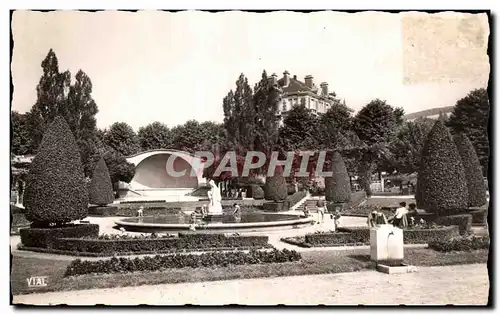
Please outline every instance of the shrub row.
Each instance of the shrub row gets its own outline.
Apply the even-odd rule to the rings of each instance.
[[[437,239],[429,243],[429,247],[437,251],[443,252],[458,251],[469,251],[481,249],[489,249],[489,245],[490,241],[489,237],[485,236],[473,236],[471,237],[459,237],[446,240],[439,240]]]
[[[124,208],[122,207],[109,206],[105,207],[89,207],[89,216],[117,216],[132,217],[137,215],[138,207],[128,207]],[[177,214],[182,208],[172,208],[160,206],[149,206],[144,208],[143,213],[144,216],[150,216],[172,214]]]
[[[466,235],[470,234],[472,226],[472,215],[468,214],[461,214],[457,215],[452,215],[440,217],[438,217],[433,221],[437,224],[446,226],[455,225],[459,227],[460,236],[461,235]]]
[[[60,255],[64,255],[84,257],[107,257],[118,256],[139,255],[164,254],[188,253],[193,252],[212,252],[242,250],[270,249],[274,247],[270,244],[262,247],[248,247],[228,248],[223,247],[209,248],[205,247],[201,249],[197,248],[190,249],[180,248],[158,251],[157,250],[153,251],[129,252],[121,252],[117,256],[116,253],[107,253],[79,252],[68,250],[60,250],[48,248],[25,247],[21,243],[18,249],[21,250],[31,251],[35,252],[48,253]]]
[[[169,251],[176,249],[192,249],[215,248],[235,248],[246,247],[253,248],[257,247],[262,248],[268,244],[268,236],[226,236],[223,234],[180,234],[179,237],[133,239],[111,239],[111,240],[92,238],[59,238],[53,242],[52,248],[57,250],[81,252],[96,253],[146,252]]]
[[[356,227],[354,228],[340,228],[335,232],[318,232],[314,234],[309,234],[305,235],[305,243],[315,246],[319,246],[327,244],[331,246],[338,246],[364,244],[370,244],[370,229],[363,227]],[[448,239],[459,235],[459,228],[456,226],[449,226],[447,227],[440,227],[432,229],[408,229],[403,231],[404,244],[424,244],[436,239]]]
[[[99,225],[95,224],[80,224],[78,225],[69,225],[61,227],[47,228],[28,228],[20,230],[21,241],[24,246],[29,247],[51,248],[60,238],[76,238],[89,236],[90,237],[98,237]]]
[[[300,260],[301,256],[298,252],[285,249],[281,250],[274,249],[273,251],[251,251],[247,253],[242,251],[234,252],[222,252],[204,253],[199,255],[193,254],[184,255],[180,254],[164,256],[159,256],[129,259],[127,258],[112,258],[108,260],[90,261],[75,260],[71,262],[66,271],[65,276],[71,276],[95,273],[122,273],[142,271],[155,271],[170,268],[180,268],[189,267],[193,268],[251,264],[292,262]]]

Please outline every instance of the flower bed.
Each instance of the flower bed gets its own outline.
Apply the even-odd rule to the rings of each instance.
[[[303,247],[346,246],[366,245],[370,244],[370,230],[366,227],[345,227],[343,228],[338,228],[337,231],[325,232],[317,232],[313,234],[307,234],[302,238],[298,237],[292,238],[282,238],[282,241],[291,244]],[[449,239],[459,235],[459,228],[456,226],[446,226],[442,227],[431,227],[427,228],[419,227],[405,229],[403,233],[404,243],[407,244],[424,244],[436,239]]]
[[[54,241],[51,248],[56,250],[72,252],[95,253],[103,253],[107,254],[116,253],[147,253],[163,251],[167,252],[180,249],[186,249],[223,248],[262,248],[267,246],[268,242],[268,236],[226,236],[223,234],[184,234],[180,233],[178,238],[169,236],[163,237],[157,237],[135,238],[131,237],[98,238],[59,238]]]
[[[21,242],[24,246],[29,247],[52,248],[59,238],[69,238],[84,237],[88,236],[97,238],[99,230],[99,225],[95,224],[80,224],[78,225],[69,225],[61,227],[45,228],[28,228],[20,230]]]
[[[127,258],[112,258],[107,260],[89,261],[76,260],[71,262],[66,271],[65,276],[71,276],[95,273],[125,273],[141,271],[154,271],[172,268],[182,268],[189,267],[193,268],[206,267],[210,267],[251,264],[276,263],[293,262],[301,259],[301,255],[295,251],[286,250],[275,250],[271,251],[253,251],[247,252],[221,252],[205,253],[198,255],[189,254],[185,255],[180,254],[165,256],[159,256],[129,259]]]
[[[490,239],[486,236],[481,236],[479,237],[475,236],[470,237],[458,237],[446,240],[441,240],[437,239],[429,243],[429,248],[440,252],[461,251],[471,251],[481,249],[489,249]]]

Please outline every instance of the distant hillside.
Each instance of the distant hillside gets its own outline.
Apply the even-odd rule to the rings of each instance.
[[[453,110],[454,106],[446,106],[448,107],[435,108],[418,112],[413,113],[405,115],[404,118],[408,120],[411,120],[423,117],[427,117],[437,115],[444,113],[449,113]]]

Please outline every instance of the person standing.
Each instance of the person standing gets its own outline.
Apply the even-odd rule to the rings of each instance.
[[[319,197],[317,204],[318,220],[318,224],[323,223],[324,221],[325,203],[322,198],[323,197]]]
[[[137,211],[137,216],[139,217],[143,217],[143,213],[144,207],[142,206],[141,205]]]

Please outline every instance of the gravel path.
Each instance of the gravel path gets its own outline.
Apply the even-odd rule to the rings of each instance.
[[[256,305],[274,305],[278,304],[295,305],[312,305],[323,304],[327,305],[344,304],[354,305],[393,304],[419,305],[424,304],[440,305],[447,304],[467,304],[486,305],[488,297],[489,283],[486,264],[437,267],[420,267],[416,273],[389,275],[372,271],[365,271],[354,273],[236,280],[134,287],[77,291],[14,296],[13,303],[53,305],[57,304],[80,305],[104,304],[109,305],[135,305],[139,304],[160,305],[182,305],[186,304],[203,305],[222,305],[233,304]]]

